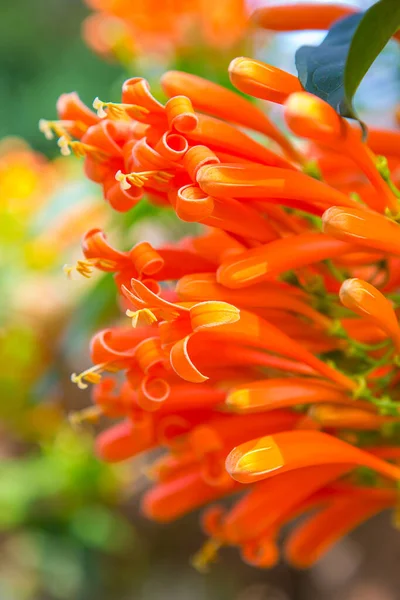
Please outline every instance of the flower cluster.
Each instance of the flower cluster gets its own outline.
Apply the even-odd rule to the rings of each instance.
[[[164,523],[210,503],[202,523],[210,539],[194,560],[202,568],[222,545],[236,545],[247,563],[269,568],[279,560],[277,537],[284,525],[300,515],[308,516],[289,533],[284,553],[295,566],[308,567],[336,540],[376,512],[397,505],[397,483],[400,479],[398,433],[398,358],[400,331],[397,315],[400,260],[399,194],[395,182],[400,160],[400,133],[370,128],[366,144],[358,127],[339,117],[326,102],[304,91],[297,79],[284,71],[249,58],[236,58],[229,67],[231,81],[242,92],[282,105],[285,120],[294,137],[287,138],[258,107],[234,92],[185,72],[167,72],[160,81],[168,100],[164,105],[154,98],[145,79],[133,78],[123,83],[121,104],[95,100],[96,116],[73,93],[62,96],[58,102],[59,121],[41,123],[47,135],[58,134],[61,151],[83,157],[86,176],[102,185],[105,199],[115,210],[127,211],[144,196],[158,205],[172,207],[181,220],[206,226],[200,234],[157,248],[145,241],[124,252],[111,246],[102,231],[94,228],[85,235],[78,271],[88,277],[93,269],[113,273],[122,304],[133,326],[115,326],[95,334],[90,347],[94,367],[71,377],[82,389],[93,383],[93,406],[85,415],[123,419],[97,436],[97,452],[105,461],[116,462],[162,447],[165,453],[147,470],[153,483],[141,502],[144,515]],[[229,510],[212,502],[240,492]]]
[[[161,55],[175,52],[197,44],[202,44],[213,48],[226,49],[235,45],[242,39],[247,26],[247,13],[246,0],[220,0],[216,3],[212,0],[165,0],[161,3],[157,0],[86,0],[87,4],[96,11],[84,21],[83,34],[89,46],[101,55],[126,60],[134,56],[149,53]]]

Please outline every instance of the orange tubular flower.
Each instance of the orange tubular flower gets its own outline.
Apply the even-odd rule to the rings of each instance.
[[[400,348],[400,329],[395,312],[391,304],[387,298],[373,286],[367,282],[359,279],[353,278],[345,281],[342,285],[339,294],[341,302],[348,308],[352,310],[361,316],[366,316],[387,333],[393,340],[398,351]]]
[[[303,2],[287,5],[277,4],[270,6],[266,6],[256,10],[252,17],[253,22],[258,26],[272,31],[281,32],[312,30],[327,30],[337,21],[342,18],[349,16],[358,12],[357,8],[337,3],[322,4]],[[395,38],[399,39],[399,35],[396,33]]]
[[[342,118],[337,114],[331,106],[319,98],[306,92],[299,92],[290,95],[285,104],[285,116],[287,124],[296,135],[303,136],[326,145],[339,152],[344,153],[358,165],[369,179],[382,199],[380,203],[374,202],[373,208],[383,211],[387,207],[397,213],[398,207],[398,200],[376,169],[376,159],[365,144],[361,140],[361,132],[353,128]]]
[[[340,117],[324,102],[303,91],[295,77],[255,60],[241,57],[230,63],[230,79],[241,91],[268,101],[282,103],[286,120],[294,135],[303,138],[301,154],[261,110],[241,96],[207,80],[179,71],[166,72],[161,83],[168,99],[164,104],[152,96],[148,82],[135,76],[123,83],[120,102],[93,101],[97,114],[84,105],[75,93],[62,95],[58,103],[59,121],[41,121],[40,128],[47,137],[57,137],[62,154],[73,153],[83,159],[86,176],[100,186],[107,202],[115,211],[128,211],[145,197],[159,207],[167,207],[179,223],[197,223],[189,237],[155,246],[145,240],[122,249],[119,239],[112,246],[102,230],[89,226],[82,243],[83,256],[74,267],[66,266],[66,273],[89,277],[95,269],[114,275],[120,309],[131,319],[132,328],[123,321],[92,336],[91,348],[93,367],[71,377],[80,389],[93,385],[92,406],[72,417],[73,423],[102,416],[120,421],[98,434],[95,448],[102,461],[119,462],[158,448],[158,460],[146,470],[153,484],[142,500],[142,511],[147,517],[166,523],[211,502],[236,494],[229,510],[217,506],[207,510],[203,525],[210,539],[194,560],[202,568],[224,544],[238,546],[244,560],[259,567],[272,567],[279,559],[278,537],[286,524],[305,514],[306,520],[290,534],[284,552],[294,566],[309,567],[329,546],[363,520],[396,502],[395,487],[400,479],[398,437],[400,395],[398,385],[400,249],[398,197],[399,133],[372,129],[367,144],[362,143],[360,131]],[[274,29],[323,28],[352,10],[342,6],[284,7],[269,6],[257,12],[256,20]],[[378,473],[375,487],[363,475],[367,469]],[[158,33],[171,24],[170,15],[156,25]],[[365,435],[373,434],[374,448],[365,447]],[[264,144],[262,135],[276,143],[275,151]],[[108,0],[95,0],[105,13]],[[376,160],[373,151],[388,158]]]
[[[252,198],[261,199],[301,209],[305,206],[314,206],[320,210],[325,206],[341,202],[346,206],[354,207],[358,204],[350,198],[321,182],[299,172],[268,166],[240,164],[220,164],[201,167],[197,174],[197,181],[201,189],[212,196],[229,197],[250,199]]]
[[[307,233],[280,239],[263,246],[248,250],[240,254],[235,254],[233,258],[223,263],[217,271],[217,278],[219,283],[230,288],[240,288],[273,278],[291,268],[297,268],[341,255],[351,251],[351,246],[327,235],[316,233]]]
[[[229,72],[231,83],[241,91],[252,96],[280,104],[283,104],[290,95],[303,89],[298,79],[294,76],[273,66],[269,65],[257,60],[243,57],[233,59],[229,66]]]
[[[388,508],[396,507],[396,490],[356,490],[356,494],[353,489],[328,489],[326,495],[331,497],[329,499],[316,497],[314,505],[323,505],[317,514],[307,518],[305,522],[296,528],[287,541],[285,547],[285,555],[292,564],[299,568],[307,568],[316,562],[324,552],[328,550],[330,546],[353,529],[374,515]]]
[[[241,413],[270,411],[280,408],[299,405],[328,403],[329,404],[350,405],[354,408],[360,408],[369,411],[374,409],[370,404],[363,402],[356,402],[341,391],[326,382],[319,380],[293,377],[291,378],[273,379],[257,381],[235,387],[233,391],[226,397],[226,404],[234,410]]]
[[[217,84],[208,81],[200,77],[183,72],[171,71],[163,75],[161,82],[165,92],[169,97],[184,93],[190,98],[194,107],[198,110],[249,128],[262,133],[274,140],[287,154],[288,158],[298,161],[300,156],[286,138],[261,110],[237,94]],[[242,91],[248,92],[241,87],[232,79],[233,83]]]
[[[324,30],[329,29],[334,22],[342,18],[357,12],[354,7],[334,3],[328,4],[304,3],[299,2],[294,5],[283,5],[281,4],[269,5],[256,10],[253,16],[253,20],[258,26],[275,31],[292,31],[315,30]]]
[[[400,240],[399,236],[400,228],[398,224],[383,216],[373,212],[361,208],[352,208],[333,206],[324,212],[322,220],[324,232],[346,242],[352,242],[373,249],[382,251],[386,253],[400,255]]]
[[[232,450],[227,459],[226,468],[234,479],[242,483],[249,483],[257,481],[296,469],[301,469],[316,465],[346,465],[350,468],[361,466],[369,467],[388,479],[398,481],[400,477],[400,469],[336,438],[317,431],[294,431],[268,436],[247,442]]]

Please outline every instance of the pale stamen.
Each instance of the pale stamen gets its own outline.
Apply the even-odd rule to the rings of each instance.
[[[59,138],[57,143],[60,148],[62,156],[68,156],[72,153],[79,158],[83,158],[89,155],[93,158],[97,160],[103,160],[107,157],[105,153],[97,148],[91,145],[78,141],[71,140],[71,138],[64,135]]]
[[[83,133],[87,132],[88,127],[84,123],[80,121],[66,120],[61,120],[51,121],[44,119],[39,119],[39,130],[45,135],[46,139],[51,140],[56,136],[59,138],[64,137],[70,140],[70,136],[68,130],[72,128],[79,129]]]
[[[146,308],[135,311],[127,310],[126,313],[127,316],[132,319],[132,327],[136,328],[139,322],[139,318],[141,323],[148,325],[150,325],[157,322],[157,318],[153,312],[149,308]]]
[[[221,541],[210,538],[192,558],[191,561],[192,566],[198,571],[203,573],[208,571],[210,564],[216,561],[218,557],[218,552],[222,545]]]
[[[64,265],[63,270],[69,279],[72,279],[73,275],[75,272],[84,277],[88,279],[92,276],[94,267],[101,268],[109,270],[114,271],[116,270],[117,266],[116,262],[111,260],[98,258],[100,259],[79,259],[75,265]]]
[[[95,384],[99,383],[101,379],[102,374],[104,371],[111,372],[115,372],[120,369],[113,364],[109,362],[105,362],[94,366],[91,368],[84,371],[79,374],[73,373],[71,376],[71,381],[76,384],[77,384],[78,388],[83,390],[88,388],[88,383]]]
[[[166,171],[150,171],[134,172],[125,174],[120,170],[115,174],[115,179],[119,182],[122,190],[127,190],[131,188],[131,186],[138,187],[143,187],[150,178],[162,183],[168,183],[173,176],[174,175]]]
[[[102,408],[99,406],[92,406],[79,411],[74,412],[69,415],[68,419],[72,427],[76,427],[81,425],[82,423],[87,422],[96,423],[103,414]]]
[[[97,111],[97,115],[101,118],[107,118],[119,120],[131,120],[148,114],[149,110],[141,106],[134,104],[128,104],[108,102],[104,102],[97,97],[93,102],[93,108]]]

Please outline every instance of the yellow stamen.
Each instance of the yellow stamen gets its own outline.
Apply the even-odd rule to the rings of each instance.
[[[98,258],[100,259],[79,259],[75,265],[64,265],[63,270],[67,277],[71,279],[74,273],[75,272],[88,279],[92,276],[93,272],[93,268],[105,269],[113,271],[117,270],[117,263],[113,260]]]
[[[167,183],[174,175],[166,171],[150,171],[134,172],[125,174],[120,170],[115,174],[115,179],[119,182],[122,190],[128,190],[132,185],[135,187],[143,187],[150,178],[151,178],[161,183]]]
[[[92,406],[85,409],[71,413],[68,418],[71,426],[75,427],[79,426],[84,422],[89,422],[93,423],[97,421],[103,414],[102,408],[99,406]]]
[[[75,271],[82,276],[86,278],[90,278],[93,273],[93,268],[104,269],[112,271],[117,271],[117,263],[113,260],[101,258],[94,258],[92,259],[79,259],[75,265],[70,265],[66,264],[63,268],[64,273],[71,279],[73,274]]]
[[[141,322],[147,325],[150,325],[157,321],[157,318],[151,310],[146,308],[135,311],[127,310],[126,313],[127,316],[132,319],[132,327],[136,328],[138,324],[140,318]]]
[[[191,562],[192,566],[197,570],[202,573],[208,572],[210,564],[216,561],[218,557],[218,552],[222,545],[222,542],[211,538],[207,541],[197,553],[192,557]]]
[[[68,156],[72,153],[79,158],[83,158],[88,155],[97,160],[103,160],[107,157],[106,153],[91,145],[78,141],[71,140],[69,136],[62,135],[59,139],[57,143],[60,148],[62,156]]]
[[[86,370],[79,374],[73,373],[71,376],[71,381],[77,384],[78,388],[83,390],[88,388],[88,383],[96,384],[100,382],[102,373],[105,371],[110,372],[115,372],[120,369],[112,363],[106,362],[94,366],[91,368]]]
[[[54,139],[55,135],[59,138],[63,136],[70,140],[70,136],[67,129],[74,128],[78,128],[84,134],[88,128],[82,121],[62,120],[51,121],[43,119],[39,119],[39,130],[45,135],[46,139],[50,140]]]
[[[77,261],[76,265],[72,266],[68,265],[64,265],[63,269],[67,276],[71,279],[74,272],[75,271],[81,275],[86,278],[90,278],[92,274],[93,268],[93,262],[89,260],[81,260],[83,259]]]
[[[103,102],[97,96],[93,102],[93,108],[97,111],[97,115],[101,118],[107,118],[119,120],[131,120],[148,114],[149,110],[139,105],[108,102]]]

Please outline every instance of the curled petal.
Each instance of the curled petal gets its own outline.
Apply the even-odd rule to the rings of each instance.
[[[198,145],[194,146],[188,150],[184,157],[183,162],[184,167],[188,173],[192,181],[196,181],[196,176],[198,171],[202,166],[210,164],[216,164],[220,162],[217,156],[207,146]]]
[[[166,115],[168,120],[169,129],[175,129],[183,134],[191,131],[196,128],[198,121],[197,117],[190,100],[187,96],[179,95],[169,99],[165,106]]]
[[[134,77],[125,81],[122,87],[122,103],[127,104],[138,105],[146,109],[148,113],[144,113],[144,117],[136,116],[141,120],[147,123],[166,123],[165,110],[163,106],[151,95],[149,83],[144,79],[140,77]]]
[[[147,375],[142,380],[138,389],[137,401],[140,407],[144,410],[148,410],[152,411],[157,410],[161,407],[162,403],[166,402],[170,396],[171,390],[170,386],[165,379],[154,377]]]
[[[135,356],[135,349],[138,343],[148,336],[149,330],[145,328],[138,330],[119,328],[110,328],[99,332],[92,338],[90,347],[92,359],[96,364],[115,361],[125,363],[125,361],[131,361]]]
[[[109,177],[104,181],[103,188],[103,192],[105,198],[113,209],[119,212],[126,212],[135,206],[143,196],[143,190],[144,189],[132,186],[126,190],[121,187],[120,183],[116,182],[115,177]]]
[[[173,132],[167,131],[169,132],[165,132],[155,147],[155,150],[163,157],[168,160],[175,161],[180,160],[184,156],[187,151],[189,147],[187,140],[184,136]]]
[[[148,374],[152,367],[165,361],[166,356],[161,347],[160,339],[157,337],[148,337],[135,346],[135,357],[138,362],[140,368],[144,373]]]
[[[189,184],[180,188],[172,201],[177,214],[182,220],[192,222],[200,222],[211,227],[220,228],[240,236],[264,242],[276,239],[277,235],[275,231],[266,219],[261,218],[258,211],[233,199],[221,199],[212,197],[202,191],[198,186]]]
[[[277,544],[273,539],[267,537],[256,541],[246,542],[241,549],[241,556],[246,563],[261,568],[271,568],[277,564],[279,560],[279,552]]]
[[[170,352],[170,360],[173,370],[183,379],[195,383],[201,383],[207,380],[209,378],[202,374],[193,363],[189,355],[188,348],[188,344],[193,335],[188,335],[188,336],[174,344]]]
[[[83,103],[76,92],[62,94],[58,99],[56,108],[59,118],[63,120],[80,122],[89,127],[96,124],[100,121],[99,117]],[[81,138],[82,133],[82,129],[78,127],[70,130],[71,134],[75,137]]]
[[[129,255],[139,275],[144,274],[148,276],[153,275],[162,269],[164,265],[164,260],[156,250],[147,242],[142,242],[135,245],[129,253]]]
[[[160,310],[163,316],[176,317],[183,313],[188,312],[188,309],[182,306],[167,301],[155,293],[141,281],[134,278],[131,279],[131,291],[123,285],[121,289],[123,293],[131,302],[137,310],[148,309],[152,310],[156,309]]]
[[[142,170],[162,170],[170,168],[173,166],[171,159],[162,154],[158,151],[150,146],[146,138],[142,138],[136,142],[132,149],[132,158],[136,166]]]
[[[190,308],[190,318],[193,330],[195,332],[214,327],[235,323],[240,319],[240,310],[234,306],[225,302],[211,301],[206,301],[197,304]]]
[[[129,266],[130,262],[127,253],[121,252],[113,248],[107,241],[106,236],[102,230],[96,228],[88,231],[84,236],[82,242],[82,249],[84,254],[87,259],[96,259],[96,266],[102,270],[113,272]]]
[[[200,222],[202,221],[211,215],[214,209],[214,199],[207,195],[196,185],[189,184],[179,189],[176,196],[175,209],[178,217],[184,221],[189,222]]]
[[[96,148],[113,157],[122,157],[122,146],[127,141],[130,134],[129,125],[115,121],[103,120],[89,128],[82,138],[82,142]]]

